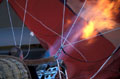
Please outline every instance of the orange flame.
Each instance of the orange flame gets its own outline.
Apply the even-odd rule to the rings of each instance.
[[[95,31],[94,24],[94,22],[90,21],[88,25],[83,29],[83,34],[82,38],[87,38],[91,36],[96,35],[96,32],[93,31]],[[94,35],[93,33],[94,32]]]
[[[120,2],[120,0],[112,0],[114,1],[106,0],[98,0],[96,4],[93,6],[93,5],[88,7],[87,6],[85,10],[82,14],[82,17],[87,21],[89,22],[85,27],[83,30],[83,33],[82,38],[87,38],[93,36],[97,34],[97,31],[101,31],[100,32],[104,30],[109,30],[115,28],[116,23],[115,20],[116,16],[119,12]]]

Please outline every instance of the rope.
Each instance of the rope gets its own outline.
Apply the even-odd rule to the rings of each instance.
[[[62,47],[62,42],[64,38],[63,39],[64,27],[64,23],[65,11],[65,3],[66,5],[65,0],[64,1],[63,13],[62,26],[61,39],[61,46],[59,47]],[[55,58],[58,58],[60,56],[61,50],[60,48],[55,55]]]
[[[30,16],[39,23],[44,27],[47,29],[60,37],[62,36],[50,28],[41,21],[35,17],[30,13],[27,11],[27,14]],[[16,0],[15,0],[16,4],[22,9],[24,10],[24,8],[20,5],[18,4]]]
[[[67,35],[64,40],[62,45],[63,45],[64,48],[64,45],[72,30],[80,15],[87,1],[88,0],[84,0],[86,1],[84,2],[82,7],[79,12],[78,15],[72,25]],[[87,61],[86,57],[76,48],[70,43],[69,44],[82,56],[85,61]]]
[[[6,0],[6,1],[8,12],[10,22],[12,34],[15,47],[17,45],[16,42],[14,30],[12,20],[9,7],[8,0]]]
[[[84,2],[82,7],[79,12],[77,16],[70,29],[64,41],[63,42],[63,46],[69,36],[72,30],[78,19],[85,5],[87,1],[88,0],[84,0],[86,1]]]
[[[66,68],[65,71],[66,79],[68,79],[68,76]]]
[[[103,35],[117,30],[120,30],[120,28],[115,28],[117,29],[113,29],[109,31],[102,33],[96,35],[82,40],[71,43],[72,45],[78,43],[79,43],[86,40],[91,39],[95,37]],[[70,45],[71,44],[68,44],[66,45],[63,46],[66,47]]]
[[[63,17],[62,24],[62,28],[61,41],[61,47],[62,45],[63,38],[64,28],[64,23],[65,13],[65,9],[66,1],[64,0],[64,4],[63,11]]]
[[[112,53],[108,58],[98,70],[92,77],[89,78],[92,79],[103,69],[103,68],[113,56],[120,48],[120,43],[118,46]]]
[[[29,56],[31,47],[31,42],[32,38],[34,35],[34,33],[32,32],[30,32],[30,35],[28,48],[27,54],[25,55],[23,59],[25,59]]]
[[[30,16],[39,23],[44,27],[58,36],[60,37],[62,36],[50,28],[41,21],[35,17],[30,13],[27,11],[27,14]],[[24,10],[24,8],[16,2],[16,0],[15,1],[16,3],[20,8]],[[69,43],[70,43],[67,39],[66,41]],[[64,37],[61,38],[66,39]]]
[[[60,37],[62,36],[47,26],[41,21],[35,17],[30,13],[27,11],[27,14],[30,16],[39,23],[44,27],[47,29]],[[15,1],[16,3],[20,8],[24,10],[24,8]],[[66,38],[66,40],[74,49],[75,47],[71,44],[70,43]],[[64,37],[61,38],[65,39]],[[83,57],[84,59],[86,58],[84,57]],[[58,51],[57,50],[57,52],[58,52]],[[82,53],[81,52],[81,54],[82,54]]]
[[[28,2],[28,0],[26,0],[25,8],[24,13],[23,22],[22,27],[20,40],[19,47],[20,49],[21,47],[23,37],[24,25],[26,17],[26,13]]]
[[[95,61],[85,61],[72,56],[67,53],[64,49],[65,48],[61,48],[64,54],[68,56],[72,59],[83,63],[96,63],[104,60],[108,58],[109,56],[103,58]]]
[[[60,68],[60,67],[58,59],[56,60],[57,62],[57,64],[59,72],[59,78],[62,79],[61,75],[60,71],[61,73]]]

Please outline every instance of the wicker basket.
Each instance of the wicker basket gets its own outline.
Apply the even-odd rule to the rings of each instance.
[[[0,79],[31,79],[30,73],[27,67],[24,63],[25,62],[23,62],[17,58],[16,57],[8,56],[0,56]]]

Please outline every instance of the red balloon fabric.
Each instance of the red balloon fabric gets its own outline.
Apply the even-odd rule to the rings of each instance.
[[[75,26],[77,26],[73,28],[71,33],[67,40],[67,42],[65,42],[66,46],[64,49],[69,55],[75,58],[82,60],[86,60],[89,62],[83,62],[75,60],[70,57],[66,55],[62,52],[59,58],[60,59],[64,60],[65,63],[67,67],[67,70],[69,79],[88,79],[97,71],[107,58],[112,53],[115,48],[111,42],[106,39],[102,36],[100,36],[93,38],[89,40],[84,40],[86,41],[79,42],[73,45],[69,44],[69,42],[74,41],[72,42],[82,40],[79,36],[78,25],[81,29],[86,23],[86,21],[84,21],[81,17]],[[40,41],[40,42],[44,47],[49,49],[51,57],[52,56],[54,56],[60,47],[61,41],[61,35],[63,11],[63,7],[64,7],[62,2],[58,0],[28,0],[28,4],[27,9],[25,23],[30,30],[34,32],[36,36]],[[9,0],[10,3],[12,7],[20,18],[23,21],[25,2],[26,4],[26,0]],[[76,17],[76,15],[72,13],[72,11],[68,8],[66,7],[65,15],[64,34],[63,36],[66,37],[69,30],[73,22]],[[107,66],[109,65],[109,68],[105,68],[94,78],[97,79],[107,79],[111,77],[112,75],[113,79],[114,79],[114,77],[120,76],[120,74],[115,74],[114,72],[110,72],[109,70],[111,67],[108,63]],[[116,65],[112,68],[115,68],[117,71],[120,66],[115,64]],[[77,36],[76,40],[72,38],[76,38],[75,37]],[[108,71],[103,70],[105,69],[108,69]],[[111,59],[109,63],[113,61]],[[102,73],[103,71],[104,73],[104,74]],[[97,61],[100,60],[102,61]],[[82,52],[82,56],[81,54]]]
[[[3,0],[0,0],[0,4],[2,1]]]

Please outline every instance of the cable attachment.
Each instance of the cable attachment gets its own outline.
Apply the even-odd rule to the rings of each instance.
[[[64,49],[63,43],[60,48],[58,50],[54,56],[56,60],[57,58],[58,60],[58,58],[61,54],[63,47]]]
[[[61,49],[59,47],[59,49],[54,56],[55,59],[59,59],[57,58],[59,57],[61,53]]]
[[[64,47],[63,43],[60,48],[62,50]]]

